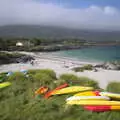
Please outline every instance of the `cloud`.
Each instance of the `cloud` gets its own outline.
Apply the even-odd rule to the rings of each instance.
[[[46,25],[62,26],[67,27],[77,28],[84,29],[82,28],[94,29],[113,29],[120,30],[120,13],[119,9],[115,8],[111,6],[100,7],[98,6],[92,5],[87,8],[68,8],[51,3],[43,3],[33,0],[0,0],[0,25],[17,24],[27,24]]]

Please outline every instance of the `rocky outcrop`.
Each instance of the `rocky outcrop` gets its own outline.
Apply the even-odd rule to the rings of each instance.
[[[4,52],[0,52],[0,65],[4,64],[17,63],[22,63],[20,62],[25,63],[29,61],[33,60],[35,59],[31,56],[18,53],[12,53]]]
[[[35,59],[31,56],[26,55],[24,56],[23,56],[19,58],[16,59],[16,62],[19,63],[24,63],[28,62],[32,60],[33,60]]]
[[[95,68],[102,68],[106,70],[120,70],[120,64],[116,64],[113,62],[105,62],[107,63],[100,64],[95,66]]]

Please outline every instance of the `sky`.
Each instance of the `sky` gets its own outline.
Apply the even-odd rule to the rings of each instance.
[[[96,29],[115,30],[120,30],[120,1],[118,0],[0,0],[0,24],[1,26],[6,25],[22,24],[37,25],[41,25],[58,26],[71,28],[80,29]]]

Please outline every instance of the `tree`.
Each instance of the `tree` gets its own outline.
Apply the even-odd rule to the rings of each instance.
[[[41,40],[37,38],[35,38],[30,41],[36,46],[40,45],[41,44]]]

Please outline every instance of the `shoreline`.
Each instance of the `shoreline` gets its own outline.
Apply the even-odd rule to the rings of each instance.
[[[76,72],[72,71],[71,69],[75,67],[79,67],[84,65],[89,64],[95,65],[99,63],[96,63],[84,62],[73,60],[75,59],[70,59],[62,57],[55,56],[49,53],[36,53],[38,54],[25,52],[19,52],[22,53],[33,56],[35,58],[34,63],[34,65],[31,65],[30,62],[26,63],[9,64],[4,65],[0,65],[0,72],[6,72],[13,71],[13,72],[22,70],[23,69],[27,70],[30,69],[51,69],[55,71],[58,78],[61,74],[67,73],[74,74],[78,76],[87,77],[93,79],[98,82],[100,87],[103,88],[105,88],[109,82],[117,81],[120,82],[120,71],[112,70],[106,70],[99,68],[97,72],[93,71]]]

